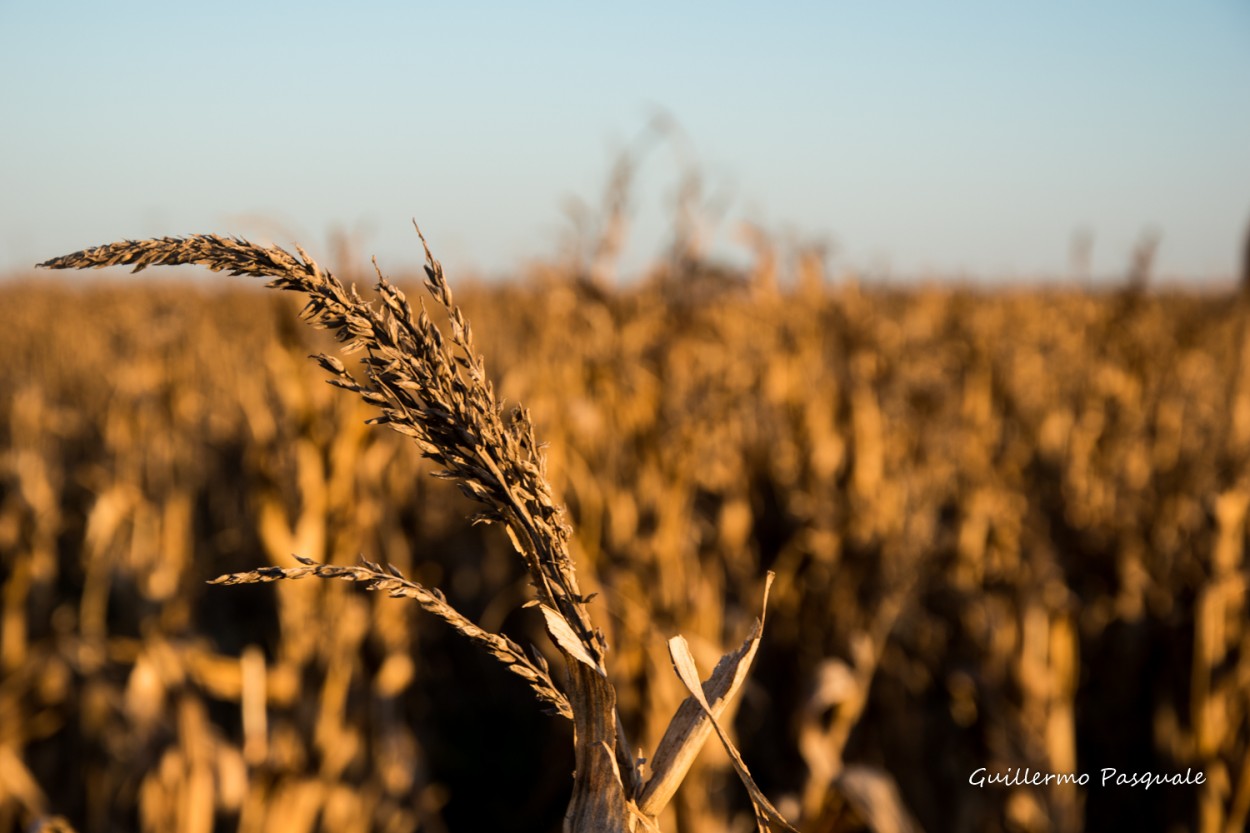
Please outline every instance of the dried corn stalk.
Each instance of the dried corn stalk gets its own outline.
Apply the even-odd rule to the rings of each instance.
[[[742,685],[759,642],[763,622],[758,622],[742,648],[724,657],[709,680],[701,686],[691,656],[679,636],[670,645],[675,669],[692,696],[679,708],[657,750],[651,778],[645,780],[624,733],[604,661],[607,641],[593,625],[569,555],[570,531],[554,498],[528,413],[518,408],[505,417],[473,342],[471,327],[455,303],[441,266],[426,246],[426,289],[447,315],[450,337],[443,335],[421,304],[419,311],[378,271],[376,289],[381,305],[376,308],[297,248],[298,257],[276,247],[260,247],[242,239],[199,235],[114,243],[46,261],[42,267],[58,269],[132,265],[136,272],[149,266],[197,264],[214,271],[268,278],[268,287],[303,293],[308,299],[302,315],[314,325],[331,330],[348,352],[363,351],[364,379],[357,379],[340,359],[325,354],[315,357],[335,385],[354,393],[382,413],[371,420],[409,437],[468,498],[484,506],[474,521],[501,524],[526,565],[549,636],[566,659],[563,692],[540,657],[530,658],[508,638],[482,629],[454,610],[441,593],[404,578],[398,570],[367,562],[355,567],[327,566],[301,556],[299,568],[268,567],[220,577],[215,583],[238,584],[317,576],[359,582],[368,588],[411,599],[473,640],[528,682],[541,701],[574,722],[576,770],[572,800],[565,816],[564,830],[592,832],[658,830],[657,819],[713,729],[721,739],[750,795],[760,829],[793,830],[757,788],[717,717]]]

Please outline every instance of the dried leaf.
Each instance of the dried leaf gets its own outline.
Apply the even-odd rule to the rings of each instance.
[[[775,576],[771,571],[766,575],[761,614],[739,649],[724,656],[717,665],[705,685],[698,686],[699,698],[692,695],[683,702],[670,722],[652,760],[653,776],[644,787],[639,802],[641,811],[655,817],[667,805],[714,728],[711,717],[719,716],[744,683],[759,644],[766,612],[769,593]]]
[[[569,655],[593,669],[602,673],[594,659],[585,648],[573,629],[559,613],[548,606],[539,604],[540,609],[544,617],[548,631],[559,647]]]
[[[740,754],[712,712],[699,681],[697,669],[685,638],[679,635],[669,640],[670,655],[679,677],[708,717],[729,756],[740,779],[749,792],[761,831],[766,833],[770,824],[792,833],[798,833],[797,829],[790,825],[756,785]]]

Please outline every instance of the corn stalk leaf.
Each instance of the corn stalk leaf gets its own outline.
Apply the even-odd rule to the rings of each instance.
[[[744,683],[762,636],[768,597],[775,575],[770,571],[766,578],[760,617],[756,620],[742,645],[737,650],[723,656],[705,684],[699,686],[697,670],[694,674],[695,686],[691,694],[678,708],[658,746],[652,762],[653,775],[644,787],[638,803],[642,812],[653,817],[658,815],[671,799],[706,741],[714,731],[719,731],[715,721],[723,712]],[[685,657],[690,658],[684,638],[675,637],[685,649]],[[671,655],[674,641],[670,641]]]
[[[767,833],[772,825],[790,833],[798,833],[769,801],[755,783],[743,759],[727,734],[716,718],[704,694],[703,687],[700,683],[697,669],[685,638],[679,635],[669,640],[669,650],[678,676],[707,716],[710,723],[720,739],[724,748],[729,755],[740,779],[749,792],[755,811],[758,826],[761,833]]]
[[[559,613],[545,604],[540,604],[539,607],[544,617],[546,626],[550,635],[560,648],[577,660],[602,674],[602,670],[599,665],[586,649],[583,643],[567,620]]]

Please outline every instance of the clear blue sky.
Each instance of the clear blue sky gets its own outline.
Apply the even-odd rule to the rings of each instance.
[[[1094,273],[1122,272],[1134,242],[1149,228],[1163,233],[1157,264],[1163,274],[1207,279],[1232,276],[1250,217],[1250,0],[1059,0],[1016,2],[756,3],[331,3],[23,2],[0,0],[0,272],[111,239],[216,230],[324,251],[333,228],[353,232],[390,272],[418,262],[409,218],[416,218],[451,272],[497,274],[558,251],[570,197],[597,203],[615,154],[637,136],[658,107],[677,118],[712,191],[730,200],[718,249],[733,253],[735,222],[749,219],[772,231],[832,241],[834,267],[895,274],[1027,278],[1066,274],[1074,232],[1092,234]],[[647,155],[635,198],[639,216],[629,262],[639,263],[662,246],[678,168],[669,147]]]

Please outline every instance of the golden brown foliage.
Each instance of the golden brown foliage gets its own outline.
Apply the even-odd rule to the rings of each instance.
[[[755,674],[738,709],[718,721],[736,735],[760,788],[805,832],[919,826],[932,830],[1242,829],[1250,809],[1250,648],[1244,588],[1250,405],[1245,309],[1186,295],[826,288],[807,260],[799,289],[779,293],[770,270],[743,280],[688,265],[634,288],[605,291],[556,274],[460,294],[505,400],[525,403],[547,450],[548,477],[574,523],[570,551],[606,642],[624,725],[639,748],[654,750],[688,689],[673,671],[666,642],[680,632],[703,670],[751,628],[768,570],[777,572]],[[539,640],[541,616],[513,612],[529,595],[508,541],[462,523],[472,507],[391,434],[362,425],[375,412],[323,385],[304,355],[330,347],[292,324],[293,307],[250,290],[161,284],[72,286],[6,285],[0,299],[0,559],[0,831],[60,813],[82,830],[276,830],[554,829],[572,768],[562,721],[536,722],[526,682],[465,658],[473,651],[407,605],[333,581],[222,589],[203,581],[269,563],[290,571],[292,554],[343,567],[364,558],[394,565],[422,587],[439,585],[471,621],[516,643]],[[731,830],[752,816],[727,757],[701,756],[660,820],[665,830]],[[1058,772],[1203,770],[1205,785],[1142,789],[1057,786],[975,789],[967,778],[980,767]],[[509,812],[495,817],[473,795],[490,795]]]

